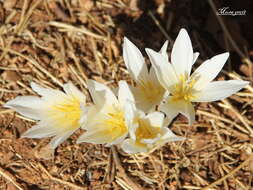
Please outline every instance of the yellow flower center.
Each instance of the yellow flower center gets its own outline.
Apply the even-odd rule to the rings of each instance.
[[[62,102],[58,102],[52,106],[50,111],[49,112],[49,116],[53,121],[56,126],[57,127],[61,127],[65,129],[70,130],[78,128],[80,125],[79,120],[80,122],[81,113],[80,104],[80,100],[74,97],[69,97],[71,98],[67,98]]]
[[[107,114],[107,119],[103,121],[104,126],[102,127],[106,127],[106,133],[110,135],[111,137],[111,141],[113,141],[120,137],[126,133],[128,129],[126,125],[125,126],[125,122],[124,113],[118,107],[114,106],[113,106],[108,109],[110,110]]]
[[[138,144],[140,146],[146,146],[145,144],[141,143],[141,140],[144,139],[153,139],[157,137],[157,136],[160,132],[160,128],[158,127],[151,126],[150,123],[144,120],[139,119],[138,122],[139,126],[136,130],[136,134],[135,132],[136,138],[136,144]]]
[[[142,97],[143,97],[150,102],[155,102],[159,100],[160,100],[161,96],[163,95],[164,91],[163,87],[161,85],[157,85],[155,84],[151,81],[141,81],[139,84],[139,92],[140,92]]]
[[[174,85],[172,92],[172,99],[170,100],[176,101],[181,100],[190,101],[194,99],[196,97],[193,94],[193,87],[196,81],[195,79],[187,79],[189,78],[183,75],[180,75],[180,82]]]

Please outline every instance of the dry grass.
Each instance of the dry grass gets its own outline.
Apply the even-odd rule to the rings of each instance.
[[[184,142],[172,143],[157,148],[146,154],[128,155],[114,147],[110,149],[99,145],[84,144],[76,145],[75,141],[81,133],[81,129],[58,148],[53,158],[46,146],[48,140],[21,139],[19,135],[35,123],[10,110],[0,108],[0,189],[17,190],[48,189],[135,189],[167,189],[174,190],[178,189],[253,190],[253,184],[253,92],[253,88],[249,85],[245,89],[225,100],[208,104],[204,103],[196,105],[197,109],[197,122],[192,126],[188,126],[184,118],[178,117],[170,127],[177,134],[188,138]],[[14,0],[0,2],[0,105],[19,95],[35,95],[28,84],[33,81],[47,87],[51,87],[61,89],[62,84],[70,80],[87,94],[85,82],[89,77],[114,87],[120,79],[125,79],[131,82],[123,63],[121,48],[123,36],[128,35],[139,47],[152,46],[157,49],[167,37],[171,42],[174,38],[165,31],[172,31],[172,24],[177,32],[181,26],[180,22],[175,24],[173,19],[176,13],[171,8],[165,25],[160,23],[165,14],[165,4],[168,8],[171,3],[160,0],[156,2],[158,9],[143,14],[150,20],[141,20],[142,11],[135,6],[137,1],[115,0],[99,0],[95,2],[91,0],[76,0],[72,1],[62,0],[33,1],[27,0],[18,1]],[[242,59],[232,59],[228,69],[225,68],[220,76],[221,79],[240,79],[252,81],[252,63],[248,57],[249,51],[245,51],[228,32],[223,20],[219,21],[218,27],[224,31],[224,41],[234,41],[226,44],[225,48],[231,51],[235,50],[234,55]],[[203,61],[209,55],[217,54],[197,30],[189,34],[193,37],[193,43],[202,56]],[[150,35],[150,31],[145,31],[140,22],[144,22],[153,27],[150,41],[140,37]],[[136,28],[130,28],[139,24],[139,40],[134,35]],[[232,68],[235,61],[241,69]],[[132,24],[127,23],[130,19]]]

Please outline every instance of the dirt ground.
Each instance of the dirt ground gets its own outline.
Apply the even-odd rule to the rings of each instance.
[[[19,95],[36,95],[28,85],[32,81],[50,87],[60,89],[62,84],[71,80],[77,87],[87,94],[85,81],[89,78],[102,82],[110,86],[115,86],[119,80],[123,79],[132,82],[125,68],[122,56],[122,43],[125,35],[138,46],[147,58],[143,48],[147,47],[158,50],[166,39],[170,41],[170,50],[177,34],[182,27],[186,28],[192,40],[194,50],[200,52],[200,57],[197,62],[195,68],[206,59],[226,51],[230,51],[230,58],[217,80],[240,79],[252,82],[247,87],[238,93],[222,101],[196,104],[197,114],[197,121],[190,127],[184,117],[178,116],[169,127],[177,134],[188,139],[182,142],[170,143],[147,154],[130,155],[114,148],[110,149],[103,146],[84,143],[77,145],[75,141],[83,131],[80,130],[56,149],[54,156],[50,155],[46,146],[50,139],[23,139],[19,136],[35,123],[10,110],[0,107],[0,190],[51,190],[86,189],[92,190],[109,189],[161,189],[176,190],[187,189],[240,190],[253,190],[253,90],[252,85],[253,77],[253,41],[252,12],[253,4],[251,0],[240,1],[234,0],[225,1],[177,0],[28,0],[1,0],[0,5],[0,106]],[[223,7],[227,7],[231,10],[237,11],[246,10],[246,15],[236,16],[216,16],[216,11]]]

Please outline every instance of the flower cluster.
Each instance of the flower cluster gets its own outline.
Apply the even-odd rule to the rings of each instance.
[[[52,89],[44,88],[34,83],[31,83],[31,88],[42,97],[32,96],[20,96],[6,103],[5,107],[11,108],[23,115],[27,117],[38,121],[38,124],[34,126],[24,133],[21,137],[36,138],[53,137],[50,143],[50,147],[54,149],[78,129],[81,128],[85,130],[84,134],[79,137],[77,143],[88,142],[86,143],[103,144],[107,146],[118,145],[127,153],[135,153],[146,152],[158,146],[171,141],[180,141],[186,139],[176,135],[167,127],[173,118],[174,118],[180,113],[187,117],[190,125],[195,121],[195,111],[192,102],[207,102],[223,99],[238,91],[242,88],[246,86],[248,82],[240,80],[218,81],[212,82],[224,65],[229,56],[229,53],[224,53],[207,60],[203,63],[191,74],[191,69],[199,54],[193,52],[191,41],[185,29],[181,29],[176,39],[172,50],[170,60],[167,51],[168,41],[164,44],[159,52],[150,49],[146,49],[147,53],[152,65],[148,68],[141,53],[135,45],[126,38],[124,38],[123,51],[123,57],[129,73],[135,82],[135,86],[129,86],[126,81],[120,81],[117,90],[112,90],[105,85],[93,80],[87,80],[87,87],[93,101],[91,105],[87,105],[85,95],[76,88],[71,82],[63,85],[64,93],[60,91]]]

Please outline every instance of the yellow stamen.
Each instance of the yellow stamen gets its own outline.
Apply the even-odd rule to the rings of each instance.
[[[138,89],[141,94],[142,98],[143,97],[150,102],[155,102],[159,100],[160,100],[160,99],[164,92],[164,90],[162,86],[154,84],[154,82],[150,81],[141,81],[137,84],[139,84],[139,89]]]
[[[172,99],[170,100],[175,101],[182,100],[189,101],[193,100],[195,98],[193,94],[193,87],[196,81],[195,79],[188,79],[188,77],[182,74],[179,78],[180,82],[174,85],[174,91],[172,91]]]
[[[81,115],[80,102],[79,100],[73,97],[65,99],[63,102],[58,102],[52,106],[52,108],[49,112],[49,117],[52,118],[55,123],[56,127],[61,126],[62,128],[69,129],[75,129],[79,127],[80,125],[80,123],[79,123]]]
[[[158,133],[160,133],[160,128],[158,127],[151,126],[150,123],[144,120],[139,119],[138,121],[139,127],[137,129],[135,135],[136,133],[136,144],[138,144],[140,146],[146,146],[145,144],[141,143],[141,140],[144,139],[153,139],[157,137]]]
[[[103,121],[104,126],[101,126],[106,128],[105,131],[107,134],[107,135],[111,136],[111,141],[113,141],[125,134],[127,131],[127,126],[125,125],[125,121],[124,114],[120,109],[115,106],[111,107],[110,106],[109,112],[107,115],[107,119]]]

